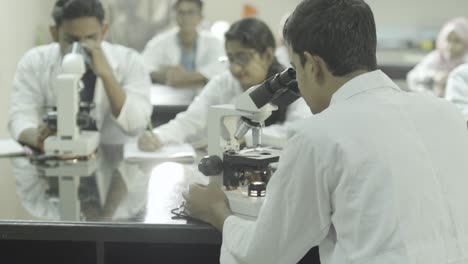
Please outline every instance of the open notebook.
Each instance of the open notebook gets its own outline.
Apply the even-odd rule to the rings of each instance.
[[[26,154],[24,148],[18,143],[14,140],[10,139],[0,139],[0,158],[3,157],[11,157],[24,155]]]
[[[165,146],[158,150],[154,152],[146,152],[139,150],[136,142],[130,142],[124,145],[124,159],[130,161],[143,161],[147,160],[152,161],[167,162],[171,161],[174,162],[187,163],[193,163],[196,157],[196,153],[193,147],[189,144],[177,144],[169,145]]]

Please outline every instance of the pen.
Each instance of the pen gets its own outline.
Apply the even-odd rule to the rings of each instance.
[[[153,127],[151,118],[150,117],[147,128],[151,133],[153,131]]]
[[[149,131],[152,137],[154,138],[153,127],[151,118],[150,117],[149,122],[147,128]]]

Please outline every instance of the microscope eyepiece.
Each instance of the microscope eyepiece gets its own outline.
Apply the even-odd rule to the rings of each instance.
[[[271,92],[274,93],[278,92],[279,90],[287,88],[289,83],[296,80],[296,71],[292,68],[290,68],[278,74],[271,79],[267,80],[267,83],[269,80],[269,84],[268,86]]]
[[[298,88],[296,78],[296,71],[292,68],[290,68],[280,73],[279,73],[267,80],[257,87],[249,94],[252,100],[259,109],[269,103],[277,104],[282,104],[289,105],[300,97],[299,89]]]

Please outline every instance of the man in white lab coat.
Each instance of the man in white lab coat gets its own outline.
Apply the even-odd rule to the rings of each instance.
[[[463,118],[455,107],[443,100],[425,95],[404,92],[376,67],[376,30],[372,11],[363,0],[303,0],[288,20],[284,31],[302,95],[315,115],[303,121],[298,133],[288,141],[288,145],[283,152],[278,169],[268,184],[267,196],[256,221],[248,221],[231,214],[226,197],[219,187],[194,185],[185,193],[187,210],[192,216],[203,220],[223,231],[223,243],[221,253],[221,263],[297,263],[310,248],[319,245],[321,262],[325,264],[366,263],[392,264],[433,263],[468,263],[468,197],[466,190],[468,183],[468,133]]]
[[[224,48],[222,42],[209,32],[197,30],[203,18],[202,14],[203,4],[202,0],[177,0],[174,7],[175,9],[178,28],[169,31],[155,37],[147,44],[142,54],[146,65],[150,71],[153,83],[165,84],[174,87],[193,87],[198,88],[203,86],[209,80],[213,77],[221,73],[225,68],[219,61],[220,57],[224,56]]]
[[[19,63],[14,81],[9,119],[9,129],[12,136],[19,141],[41,150],[44,139],[53,132],[43,124],[42,119],[48,110],[56,106],[56,99],[57,89],[55,81],[61,70],[62,57],[67,53],[74,42],[79,42],[89,57],[87,71],[82,79],[84,88],[80,93],[82,100],[96,105],[90,115],[96,119],[95,127],[89,129],[99,130],[101,137],[101,143],[111,143],[116,144],[125,142],[128,136],[136,136],[144,129],[150,117],[152,108],[149,101],[149,88],[151,84],[148,74],[140,57],[136,52],[124,47],[110,44],[102,41],[108,27],[104,22],[104,12],[101,2],[97,0],[57,0],[53,12],[55,23],[51,28],[52,35],[56,43],[34,48],[25,54]]]
[[[468,121],[468,64],[463,64],[455,69],[449,76],[447,83],[446,90],[445,98],[449,101],[455,104],[461,111],[464,116],[466,121]]]

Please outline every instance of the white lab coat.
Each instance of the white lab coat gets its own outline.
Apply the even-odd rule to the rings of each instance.
[[[466,121],[468,121],[468,64],[464,64],[455,69],[449,76],[447,83],[445,98],[449,101],[455,104],[461,111],[464,116]]]
[[[181,51],[178,34],[178,30],[171,30],[154,37],[147,45],[142,54],[144,61],[150,72],[158,71],[165,66],[173,66],[181,64]],[[210,33],[205,31],[200,31],[198,34],[195,64],[196,71],[203,75],[208,80],[224,71],[227,67],[218,58],[225,56],[224,47],[221,41]]]
[[[149,99],[149,90],[151,85],[149,74],[145,69],[140,56],[134,51],[124,47],[103,42],[102,46],[110,65],[114,71],[115,77],[126,93],[126,101],[118,118],[114,118],[111,112],[110,105],[105,89],[100,78],[96,83],[94,100],[96,107],[92,114],[96,120],[96,124],[100,132],[100,143],[118,144],[124,143],[129,136],[137,136],[146,126],[151,116],[152,108]],[[40,124],[49,107],[56,107],[56,99],[56,79],[61,70],[62,57],[58,43],[52,44],[35,48],[26,53],[19,63],[14,80],[9,118],[9,131],[16,140],[25,129],[35,128]]]
[[[313,247],[319,245],[322,264],[370,263],[387,264],[415,264],[468,263],[468,197],[466,190],[468,183],[468,134],[462,117],[455,107],[441,99],[432,96],[402,92],[381,70],[355,77],[336,92],[328,109],[302,122],[301,131],[288,141],[280,159],[279,167],[267,186],[267,196],[256,222],[244,220],[236,216],[229,216],[224,224],[221,263],[255,263],[282,264],[297,263]]]
[[[178,114],[176,118],[168,123],[155,129],[155,134],[156,132],[162,142],[167,143],[173,142],[177,143],[190,142],[199,147],[206,145],[208,120],[207,119],[209,107],[215,105],[232,103],[236,97],[244,92],[239,82],[232,75],[228,70],[226,72],[212,79],[195,99],[186,112]],[[311,116],[310,110],[303,99],[301,98],[288,107],[286,115],[286,121],[282,124],[277,124],[266,127],[263,131],[264,135],[262,139],[264,144],[280,147],[285,145],[289,129],[295,121]]]

